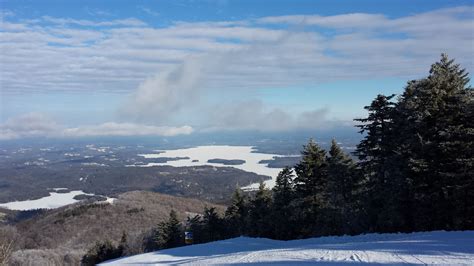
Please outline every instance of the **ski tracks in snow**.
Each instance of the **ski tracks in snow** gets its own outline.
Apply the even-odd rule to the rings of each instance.
[[[258,238],[241,237],[227,240],[189,246],[132,256],[105,263],[112,265],[254,265],[258,264],[267,265],[326,265],[371,264],[393,265],[397,264],[422,265],[474,265],[474,231],[461,231],[451,232],[438,231],[432,232],[405,234],[371,234],[355,236],[327,237],[288,241],[281,241]]]

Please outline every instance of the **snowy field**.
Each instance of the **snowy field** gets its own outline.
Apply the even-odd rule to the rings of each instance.
[[[168,165],[176,167],[195,166],[209,165],[219,167],[224,167],[224,166],[237,168],[246,171],[258,174],[272,177],[272,180],[266,181],[267,187],[273,187],[275,183],[275,178],[281,170],[281,168],[270,168],[265,164],[260,164],[260,160],[270,160],[274,157],[281,157],[283,155],[259,153],[253,152],[254,148],[250,146],[209,145],[211,146],[200,146],[191,148],[171,150],[163,150],[156,154],[140,154],[138,155],[148,159],[159,158],[189,157],[189,159],[184,159],[169,161],[165,163],[149,163],[142,167],[162,165]],[[207,163],[211,159],[219,159],[232,160],[237,159],[246,161],[244,164],[238,165],[226,165],[218,163]],[[247,188],[258,188],[258,184],[254,184]]]
[[[13,210],[21,210],[44,209],[52,209],[79,202],[79,200],[74,199],[75,196],[82,195],[87,195],[92,196],[95,194],[89,194],[84,192],[80,190],[75,190],[65,193],[49,192],[50,195],[45,197],[33,200],[16,201],[0,204],[0,208],[1,207],[7,208]],[[115,199],[107,197],[107,202],[111,203]],[[53,190],[59,191],[58,190],[68,189],[66,188],[58,188]]]
[[[279,241],[260,238],[252,238],[242,237],[210,243],[165,250],[128,257],[108,262],[103,265],[208,265],[212,264],[263,265],[351,265],[355,264],[392,265],[428,265],[432,264],[443,265],[474,265],[474,231],[460,231],[452,232],[436,231],[407,234],[372,234],[349,237],[327,237],[288,241]]]

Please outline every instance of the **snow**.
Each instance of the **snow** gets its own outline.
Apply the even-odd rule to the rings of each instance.
[[[115,202],[116,198],[106,197],[105,203],[106,202],[110,204],[113,204]]]
[[[66,193],[62,193],[50,192],[50,195],[39,199],[34,200],[16,201],[0,204],[0,207],[5,207],[9,209],[16,210],[25,210],[38,209],[42,208],[51,209],[61,207],[70,204],[78,202],[79,201],[74,199],[75,196],[84,194],[87,195],[94,195],[92,194],[88,194],[80,190],[76,190]]]
[[[148,159],[155,158],[166,158],[189,157],[189,159],[172,160],[165,163],[150,163],[140,166],[145,167],[163,165],[168,165],[176,167],[195,166],[209,165],[219,167],[231,167],[258,174],[273,177],[264,183],[270,188],[275,185],[275,180],[278,174],[283,169],[279,168],[269,168],[267,164],[260,164],[260,160],[270,160],[274,157],[282,157],[282,155],[261,153],[253,152],[255,148],[248,146],[208,145],[210,146],[200,146],[191,148],[171,150],[164,150],[157,154],[140,154],[138,155]],[[212,163],[206,162],[211,159],[220,159],[231,160],[236,159],[245,160],[245,163],[238,165],[226,165],[218,163]],[[253,184],[245,188],[258,188],[258,184]]]
[[[470,265],[474,265],[474,231],[457,231],[451,232],[435,231],[406,234],[371,234],[355,236],[327,237],[287,241],[280,241],[261,238],[252,238],[242,237],[226,240],[147,253],[106,262],[101,265],[210,265],[214,264],[225,265],[230,264],[249,265],[258,264],[299,265],[303,264],[310,265],[346,265],[354,263],[363,264],[385,264],[391,265],[406,264]]]
[[[88,166],[100,166],[105,167],[109,165],[97,163],[96,162],[92,162],[90,163],[81,163],[81,165]]]
[[[64,190],[68,190],[68,188],[53,188],[50,190],[59,191]]]
[[[13,210],[21,210],[46,209],[52,209],[61,207],[66,205],[75,203],[80,201],[73,198],[78,195],[86,195],[93,196],[93,194],[86,193],[80,190],[76,190],[65,193],[49,192],[50,195],[39,199],[34,200],[16,201],[0,204],[0,207],[4,207]],[[105,202],[112,204],[114,202],[115,198],[106,197]],[[66,188],[52,188],[56,191],[68,189]]]

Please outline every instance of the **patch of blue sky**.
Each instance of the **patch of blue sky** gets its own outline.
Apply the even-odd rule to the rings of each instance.
[[[378,31],[374,33],[374,37],[381,38],[381,39],[400,40],[405,40],[410,38],[410,36],[408,33],[404,32],[396,32],[382,31]]]
[[[65,43],[53,42],[47,42],[47,45],[53,47],[58,48],[65,47],[69,47],[72,45],[70,44]]]
[[[219,43],[236,44],[242,44],[247,43],[249,42],[242,39],[235,38],[229,37],[217,37],[213,39]]]
[[[352,30],[342,29],[337,29],[319,26],[311,25],[307,25],[301,24],[305,26],[302,26],[304,30],[316,32],[320,35],[330,38],[341,34],[347,34],[353,32]]]
[[[149,1],[141,0],[133,1],[117,0],[113,1],[107,0],[102,1],[90,0],[64,2],[59,0],[46,0],[42,1],[30,0],[21,0],[11,1],[1,0],[2,9],[10,10],[18,14],[23,18],[36,18],[40,15],[47,15],[57,17],[65,17],[79,19],[97,19],[102,17],[113,18],[141,17],[146,13],[139,7],[144,7],[159,13],[159,16],[147,15],[151,24],[176,21],[215,21],[248,19],[267,16],[273,16],[299,14],[337,15],[343,13],[382,13],[391,18],[395,18],[436,9],[464,5],[472,5],[472,1],[461,0],[455,1],[447,1],[435,0],[427,1],[421,0],[405,1],[401,0],[391,1],[363,0],[355,2],[350,0],[343,0],[339,1],[325,0],[320,1],[306,0],[289,1],[281,0],[267,1],[263,0],[193,1]]]
[[[238,90],[215,89],[205,96],[206,102],[223,103],[231,103],[236,99],[257,100],[262,101],[268,108],[277,108],[282,109],[291,113],[299,113],[314,109],[328,108],[331,116],[337,117],[338,119],[351,120],[356,116],[363,116],[365,113],[363,107],[370,104],[371,100],[375,98],[377,94],[383,94],[387,95],[396,94],[398,95],[402,93],[408,80],[401,78],[385,78],[381,79],[353,80],[347,80],[300,86],[276,87],[269,87],[258,89],[259,90],[242,88]]]
[[[315,84],[311,86],[290,87],[282,88],[271,88],[259,89],[257,96],[270,106],[290,108],[292,111],[301,112],[314,109],[329,108],[331,113],[337,114],[337,117],[353,118],[353,114],[364,114],[363,107],[370,104],[371,99],[375,98],[376,94],[384,94],[386,95],[402,93],[407,80],[396,78],[387,78],[383,79],[355,80],[349,80]]]

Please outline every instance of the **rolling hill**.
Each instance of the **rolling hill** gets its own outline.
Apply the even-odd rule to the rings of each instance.
[[[144,191],[133,191],[118,195],[117,199],[112,204],[96,202],[92,203],[81,203],[69,205],[56,209],[43,211],[37,215],[9,226],[16,236],[16,250],[12,255],[11,265],[62,265],[66,264],[77,265],[87,249],[94,245],[96,241],[110,240],[114,243],[118,242],[124,232],[127,234],[131,252],[136,253],[144,252],[140,248],[144,237],[155,225],[168,218],[169,213],[173,208],[177,213],[180,220],[185,220],[186,216],[201,212],[205,206],[214,207],[221,211],[223,207],[199,200],[179,197]],[[12,211],[6,211],[7,215],[12,215]]]

